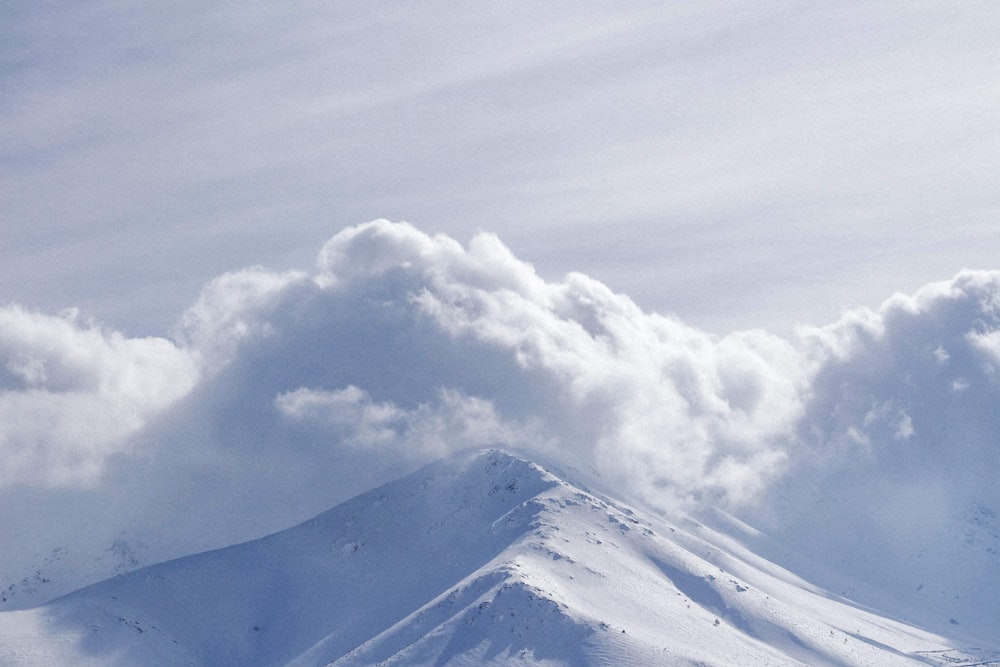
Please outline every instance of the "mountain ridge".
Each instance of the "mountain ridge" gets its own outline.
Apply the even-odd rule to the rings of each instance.
[[[353,498],[292,528],[245,543],[169,561],[99,582],[32,610],[0,613],[0,663],[39,666],[52,657],[82,665],[287,665],[304,666],[528,664],[750,664],[773,665],[870,664],[935,664],[929,656],[958,656],[958,645],[948,639],[874,614],[808,585],[777,566],[739,550],[735,540],[699,523],[676,524],[590,493],[524,459],[497,449],[464,451]],[[993,654],[987,649],[969,655],[983,665]]]

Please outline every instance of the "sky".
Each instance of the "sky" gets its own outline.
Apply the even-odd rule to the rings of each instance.
[[[164,335],[206,282],[223,272],[257,264],[279,269],[305,267],[321,244],[342,228],[383,217],[467,241],[478,231],[493,232],[549,280],[579,270],[630,296],[645,309],[672,315],[717,334],[759,326],[775,333],[834,321],[847,306],[876,306],[888,292],[913,290],[967,268],[993,268],[1000,244],[995,183],[1000,181],[998,99],[1000,9],[993,3],[668,3],[500,3],[487,5],[290,2],[255,9],[238,2],[5,2],[0,23],[0,230],[0,300],[54,312],[72,306],[133,335]]]
[[[1,24],[0,466],[0,591],[51,553],[92,568],[64,574],[63,586],[109,574],[108,544],[142,545],[153,561],[278,531],[432,459],[463,449],[498,445],[596,480],[620,497],[668,512],[722,506],[807,552],[799,565],[851,563],[851,575],[889,587],[885,597],[922,610],[914,577],[943,582],[965,595],[958,611],[943,587],[927,613],[976,617],[988,636],[1000,602],[983,581],[1000,584],[996,437],[1000,390],[1000,228],[997,224],[999,12],[993,5],[794,3],[630,5],[398,6],[292,2],[252,11],[242,3],[39,2],[4,6]]]

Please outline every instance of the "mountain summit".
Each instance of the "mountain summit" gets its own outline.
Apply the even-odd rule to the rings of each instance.
[[[963,650],[948,639],[881,616],[826,593],[743,548],[738,539],[692,521],[671,523],[578,487],[535,464],[495,449],[458,454],[359,496],[290,529],[251,542],[166,562],[109,579],[34,609],[0,613],[0,663],[7,665],[397,665],[593,665],[624,664],[835,665],[984,664],[1000,655],[984,649]]]

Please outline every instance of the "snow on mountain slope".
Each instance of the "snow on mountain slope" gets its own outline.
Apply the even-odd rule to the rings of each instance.
[[[879,616],[824,593],[741,548],[736,540],[693,522],[674,525],[587,492],[526,461],[494,450],[457,455],[350,500],[294,528],[248,543],[163,563],[101,582],[36,609],[0,613],[0,665],[323,665],[640,664],[825,665],[983,664],[991,655],[986,649],[964,654],[949,640]]]

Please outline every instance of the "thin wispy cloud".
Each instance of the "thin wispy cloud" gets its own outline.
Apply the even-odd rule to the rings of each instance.
[[[550,279],[579,269],[630,295],[648,310],[677,314],[718,333],[761,325],[788,331],[798,322],[831,320],[847,305],[878,303],[872,283],[910,290],[967,266],[989,267],[995,253],[996,105],[995,11],[988,5],[958,13],[939,7],[795,7],[773,2],[740,9],[723,2],[689,7],[635,6],[626,11],[588,5],[493,8],[348,8],[299,3],[259,11],[231,3],[161,7],[89,3],[9,9],[0,52],[6,100],[2,113],[5,298],[52,310],[79,305],[131,331],[160,334],[214,274],[259,262],[278,267],[301,266],[334,228],[381,216],[410,220],[466,241],[480,229],[494,230]],[[733,270],[753,279],[732,280]]]

